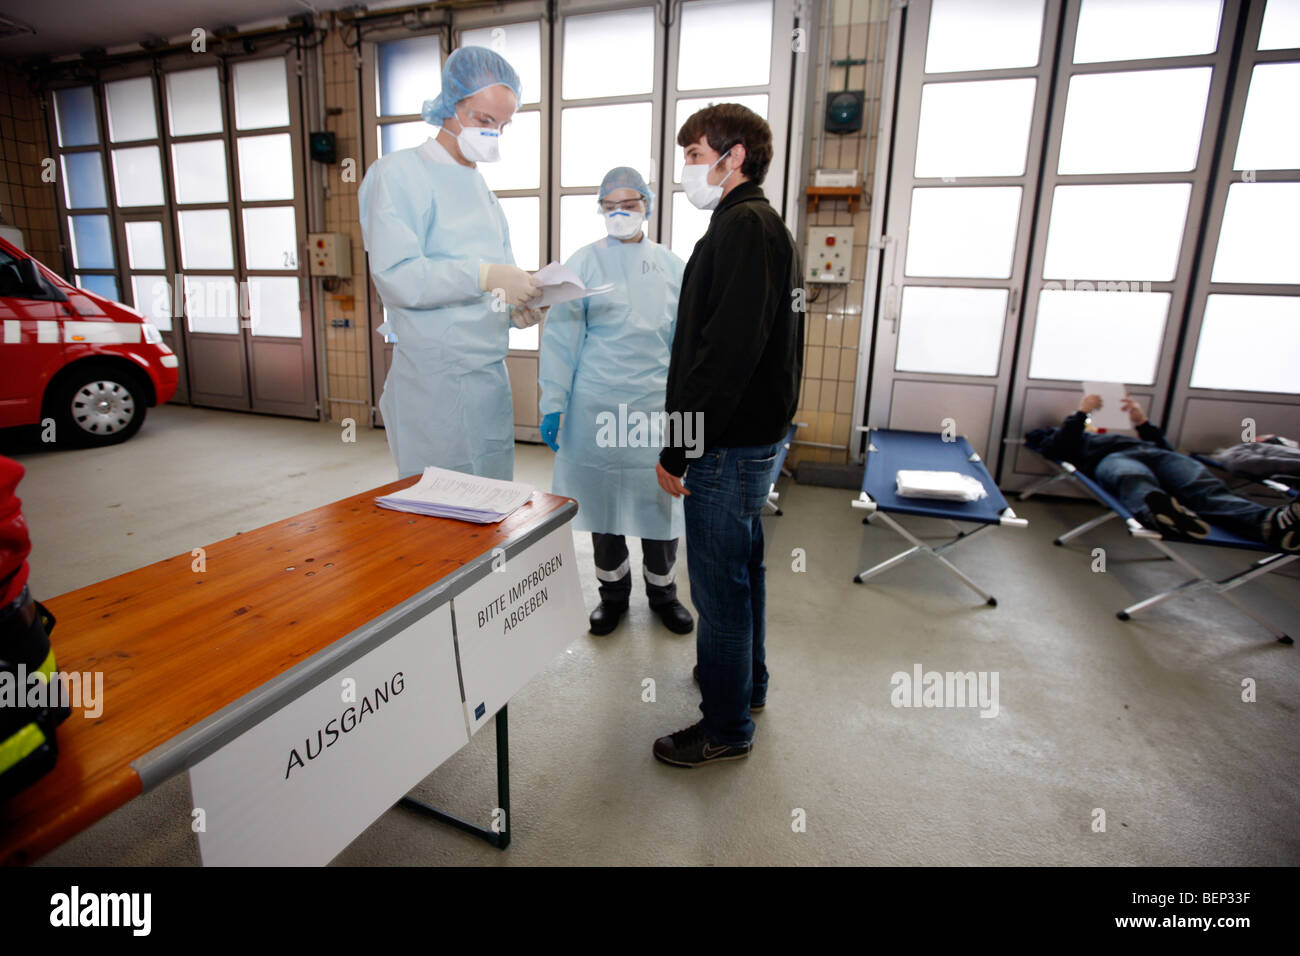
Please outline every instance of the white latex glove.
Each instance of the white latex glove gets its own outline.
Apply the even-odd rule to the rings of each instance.
[[[538,309],[522,306],[517,306],[512,310],[511,321],[514,326],[521,329],[531,327],[537,324],[542,320],[549,308],[549,305]]]
[[[503,301],[512,306],[519,306],[541,294],[539,286],[530,274],[514,265],[484,263],[480,266],[479,279],[481,289],[499,296]]]

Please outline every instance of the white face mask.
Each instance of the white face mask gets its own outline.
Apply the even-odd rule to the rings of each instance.
[[[730,171],[718,185],[709,184],[707,180],[708,173],[729,154],[730,149],[713,164],[707,167],[702,164],[688,164],[683,167],[682,176],[682,184],[688,200],[697,208],[704,210],[714,209],[722,197],[723,186],[734,170]]]
[[[641,226],[644,221],[644,213],[640,211],[631,212],[620,210],[616,210],[603,214],[608,235],[618,239],[628,239],[640,232]]]
[[[500,158],[500,132],[494,129],[468,126],[457,115],[457,120],[461,122],[462,129],[457,135],[457,141],[462,154],[469,162],[497,162]]]

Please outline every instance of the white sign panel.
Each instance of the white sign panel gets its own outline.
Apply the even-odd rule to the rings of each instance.
[[[572,532],[567,523],[497,567],[483,579],[452,600],[467,714],[472,734],[588,627],[574,556]]]
[[[446,603],[354,663],[347,665],[191,769],[190,776],[202,862],[206,865],[324,865],[435,768],[469,741],[458,683],[449,607]]]

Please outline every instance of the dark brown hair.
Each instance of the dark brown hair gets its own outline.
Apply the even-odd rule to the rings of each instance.
[[[745,145],[746,157],[741,169],[742,174],[755,184],[761,184],[766,176],[773,154],[772,135],[768,123],[754,112],[741,105],[733,103],[721,103],[706,107],[694,113],[685,122],[677,134],[677,144],[684,148],[697,142],[703,136],[713,150],[721,154],[738,144]]]

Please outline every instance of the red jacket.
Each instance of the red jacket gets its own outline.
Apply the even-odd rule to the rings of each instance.
[[[5,607],[18,598],[28,580],[29,570],[26,559],[32,549],[27,525],[21,511],[21,501],[15,494],[17,485],[25,473],[24,467],[17,462],[0,456],[0,607]]]

